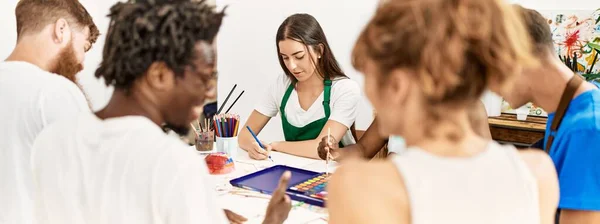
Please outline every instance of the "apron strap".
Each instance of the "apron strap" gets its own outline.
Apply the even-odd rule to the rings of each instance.
[[[332,81],[330,80],[325,80],[324,83],[324,96],[323,105],[325,113],[325,117],[329,117],[331,113],[330,102],[330,97]]]
[[[285,113],[284,113],[286,105],[288,101],[290,96],[294,89],[294,83],[293,83],[289,85],[282,99],[280,107],[280,111],[282,116],[285,116]]]
[[[563,118],[574,95],[576,91],[582,83],[583,79],[576,74],[569,80],[564,90],[556,112],[550,128],[551,133],[549,133],[548,138],[546,144],[545,150],[548,154],[550,152],[551,146],[554,139],[553,133],[557,131]]]

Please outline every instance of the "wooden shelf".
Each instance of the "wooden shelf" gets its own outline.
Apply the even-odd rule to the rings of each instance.
[[[544,137],[547,119],[544,117],[528,116],[526,121],[517,120],[516,115],[512,114],[501,114],[501,116],[488,118],[488,122],[490,127],[490,131],[494,140],[501,142],[510,143],[520,147],[524,147],[532,144]]]

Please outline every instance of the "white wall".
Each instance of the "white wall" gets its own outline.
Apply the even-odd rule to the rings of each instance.
[[[283,73],[276,57],[275,38],[276,31],[280,23],[288,16],[297,12],[305,12],[314,15],[322,26],[332,48],[344,71],[353,79],[363,84],[362,78],[351,66],[349,56],[354,42],[359,32],[374,12],[378,0],[304,0],[300,1],[278,0],[216,0],[219,6],[229,5],[226,18],[218,41],[220,78],[219,83],[219,102],[222,102],[234,84],[238,84],[236,91],[247,90],[242,99],[235,107],[235,112],[241,114],[244,120],[253,109],[253,105],[262,95],[272,80],[278,75]],[[600,8],[600,0],[508,0],[512,3],[519,3],[526,7],[542,10],[553,9],[579,9]],[[272,119],[260,136],[266,140],[282,140],[282,136],[280,117]],[[365,98],[360,106],[357,124],[358,129],[366,129],[372,120],[372,108]]]
[[[79,80],[91,101],[94,109],[101,109],[107,102],[113,91],[107,88],[102,82],[94,77],[94,72],[101,60],[101,54],[107,28],[109,21],[106,15],[108,14],[110,6],[117,2],[116,0],[79,0],[86,8],[93,18],[102,35],[99,38],[97,42],[90,51],[86,54],[86,58],[84,64],[84,70],[78,76]],[[0,59],[5,59],[12,51],[16,42],[16,24],[14,10],[18,1],[16,0],[4,0],[0,2],[0,14],[2,17],[0,20],[0,27],[4,30],[4,34],[0,36]]]
[[[228,5],[227,14],[218,41],[219,61],[218,65],[219,73],[219,102],[222,102],[234,84],[238,84],[236,92],[246,91],[240,100],[232,111],[241,115],[244,122],[252,110],[257,99],[261,98],[268,87],[283,71],[278,62],[275,39],[277,29],[283,20],[289,15],[300,12],[312,14],[319,22],[323,28],[333,52],[345,73],[352,79],[356,80],[362,85],[363,81],[361,76],[352,67],[350,63],[350,55],[355,39],[374,11],[377,1],[373,0],[305,0],[299,1],[277,0],[216,0],[219,6]],[[283,140],[280,117],[278,116],[272,119],[260,135],[265,140]],[[370,124],[372,111],[370,104],[365,99],[360,105],[357,125],[358,129],[365,129]]]
[[[362,77],[351,67],[349,57],[352,46],[358,33],[373,13],[377,0],[304,0],[300,1],[282,0],[217,0],[218,6],[230,5],[218,40],[220,77],[219,84],[219,101],[223,101],[229,90],[235,84],[239,84],[236,93],[247,90],[233,110],[244,118],[250,113],[257,98],[261,97],[269,82],[277,76],[283,73],[277,61],[274,37],[278,26],[287,16],[297,12],[311,13],[321,24],[327,36],[331,46],[344,71],[353,79],[362,84]],[[105,37],[101,35],[91,51],[86,55],[85,68],[79,75],[80,81],[91,100],[95,109],[103,108],[112,93],[101,81],[96,79],[93,74],[101,59],[101,53]],[[5,32],[0,37],[0,59],[6,58],[16,43],[16,27],[14,13],[17,0],[2,0],[0,4],[0,26]],[[600,0],[508,0],[513,3],[518,3],[530,8],[541,10],[554,9],[591,9],[600,8]],[[106,33],[109,21],[106,16],[110,7],[118,0],[80,0],[93,17],[102,34]],[[371,105],[364,99],[360,106],[359,118],[357,122],[359,129],[365,129],[371,122]],[[278,117],[272,120],[260,137],[273,136],[271,140],[281,139],[280,118]]]

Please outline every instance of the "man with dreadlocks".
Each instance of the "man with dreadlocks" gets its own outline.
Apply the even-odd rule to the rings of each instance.
[[[41,133],[35,143],[32,155],[32,166],[36,196],[35,219],[41,223],[172,223],[176,224],[199,223],[238,223],[246,220],[242,217],[219,208],[212,183],[203,159],[192,149],[177,139],[167,136],[159,127],[163,125],[180,134],[186,134],[190,123],[199,115],[195,109],[202,106],[205,95],[216,87],[207,83],[215,77],[216,53],[214,42],[224,15],[202,1],[184,0],[132,0],[118,3],[112,7],[109,16],[111,20],[100,66],[95,76],[104,78],[107,84],[115,87],[114,93],[107,106],[94,114],[84,114],[54,124]],[[281,223],[286,219],[291,206],[289,197],[284,194],[291,174],[287,173],[282,176],[279,187],[274,193],[266,211],[264,223]]]
[[[91,113],[82,91],[75,83],[75,75],[82,70],[85,52],[89,50],[98,37],[99,33],[91,17],[84,7],[76,0],[19,0],[15,10],[17,33],[17,42],[11,54],[0,65],[0,137],[0,223],[30,223],[32,208],[32,184],[30,156],[33,143],[37,135],[48,125],[58,120],[71,117],[82,112]]]

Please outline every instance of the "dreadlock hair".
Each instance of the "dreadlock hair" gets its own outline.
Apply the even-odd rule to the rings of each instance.
[[[104,78],[105,84],[128,92],[136,79],[144,75],[153,62],[164,62],[178,77],[182,77],[186,66],[194,66],[193,61],[198,57],[194,53],[194,45],[200,41],[212,43],[219,30],[224,14],[224,9],[220,12],[216,12],[213,6],[208,5],[205,0],[200,1],[186,0],[130,0],[125,3],[119,2],[112,7],[108,16],[111,20],[103,52],[103,59],[94,76]]]

